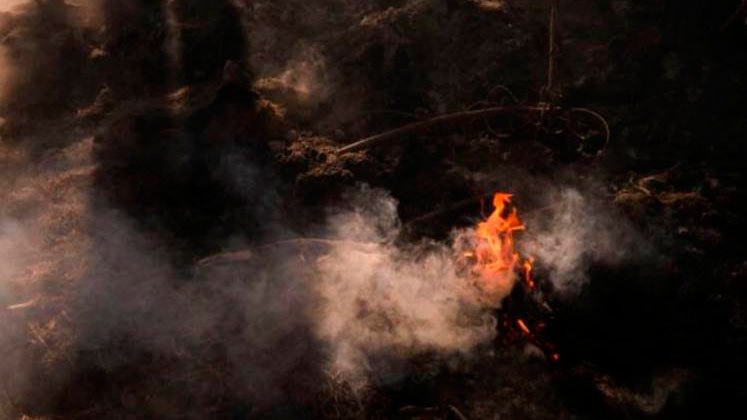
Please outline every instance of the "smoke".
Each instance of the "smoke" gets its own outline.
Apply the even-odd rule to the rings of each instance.
[[[21,5],[29,2],[31,0],[3,0],[1,1],[0,2],[0,12],[5,12],[12,11],[17,8]]]
[[[297,53],[290,57],[285,67],[276,74],[269,75],[257,81],[256,87],[262,91],[269,92],[274,92],[285,99],[282,103],[296,102],[295,106],[306,107],[315,107],[327,101],[335,90],[332,71],[327,67],[325,58],[316,47],[307,45],[302,45],[297,48]]]
[[[39,389],[52,396],[75,384],[79,375],[62,355],[78,354],[78,369],[97,369],[114,376],[123,371],[147,371],[150,378],[183,384],[183,398],[204,401],[223,389],[214,376],[202,376],[203,363],[219,363],[221,384],[259,407],[301,397],[326,371],[343,378],[358,389],[369,383],[393,383],[417,368],[411,362],[420,355],[443,361],[467,357],[495,336],[495,323],[490,314],[496,301],[488,302],[458,262],[464,242],[399,245],[400,228],[396,200],[381,190],[362,187],[350,192],[322,223],[323,240],[301,239],[272,243],[235,254],[222,255],[197,263],[195,274],[171,263],[167,245],[139,229],[129,217],[91,198],[92,142],[88,137],[58,150],[37,162],[21,155],[9,160],[7,174],[14,179],[4,189],[0,235],[3,349],[21,349],[29,339],[29,325],[48,325],[32,335],[32,348],[45,348],[45,362],[30,351],[20,351],[0,364],[8,392],[14,399],[43,398],[28,389]],[[572,290],[583,282],[589,265],[597,261],[616,262],[628,255],[636,235],[614,213],[577,188],[557,187],[548,189],[546,210],[527,213],[528,231],[518,236],[523,256],[533,256],[560,290]],[[240,162],[225,175],[237,174],[233,187],[255,189],[250,162]],[[171,360],[169,369],[162,370],[154,360]],[[470,229],[455,232],[455,237],[471,236]],[[62,283],[62,289],[44,289]]]
[[[43,159],[34,159],[18,150],[3,149],[1,165],[0,216],[0,349],[4,357],[0,365],[4,398],[0,403],[0,418],[18,418],[17,409],[43,410],[68,388],[84,386],[78,376],[91,369],[114,375],[123,368],[132,372],[153,368],[152,376],[174,381],[201,368],[196,364],[218,357],[226,358],[233,368],[222,381],[232,381],[237,394],[245,394],[256,400],[274,400],[283,396],[283,383],[294,376],[291,371],[299,366],[300,360],[313,356],[307,318],[298,311],[309,298],[281,259],[251,276],[193,281],[187,271],[176,272],[164,243],[140,231],[130,218],[95,199],[96,193],[92,185],[92,138],[87,138],[47,153]],[[178,369],[163,372],[143,361],[143,354],[178,361]],[[82,392],[95,392],[84,387]]]
[[[92,140],[86,137],[35,161],[19,153],[7,153],[0,236],[3,348],[19,348],[28,340],[28,322],[55,326],[37,332],[48,353],[96,355],[77,361],[113,374],[121,370],[146,369],[159,380],[170,381],[199,369],[200,360],[221,360],[229,367],[221,377],[235,392],[261,405],[299,396],[288,384],[313,384],[325,371],[339,375],[355,386],[396,381],[413,369],[412,359],[422,354],[445,361],[455,357],[469,357],[473,350],[494,337],[495,325],[490,313],[496,301],[488,302],[458,262],[466,242],[403,245],[397,243],[400,231],[396,200],[381,190],[362,187],[350,192],[322,223],[325,240],[300,239],[254,247],[252,251],[215,257],[197,264],[196,275],[172,264],[166,244],[142,231],[127,216],[92,199]],[[527,213],[528,231],[518,235],[523,256],[532,256],[560,290],[572,290],[585,281],[587,268],[596,261],[616,262],[630,254],[636,235],[616,214],[577,188],[549,187],[544,210]],[[0,367],[13,384],[7,389],[15,396],[39,387],[53,396],[76,379],[74,370],[32,358],[32,352],[21,352]],[[257,190],[252,163],[242,161],[226,167],[234,188]],[[54,381],[58,389],[38,383],[38,372],[56,368],[70,379]],[[142,361],[145,353],[148,360],[178,360],[177,366],[165,371]],[[184,398],[197,398],[198,388],[187,382]],[[470,229],[455,232],[455,237],[470,237]],[[62,290],[45,290],[53,284],[64,284]]]
[[[615,265],[632,258],[652,252],[651,246],[640,234],[630,221],[599,199],[598,192],[589,187],[577,187],[545,185],[544,202],[540,210],[526,217],[528,229],[524,235],[526,239],[520,244],[525,255],[533,257],[541,267],[547,271],[547,277],[559,291],[572,293],[588,281],[588,270],[594,264]]]
[[[365,74],[367,70],[363,64],[351,65],[351,61],[367,47],[350,39],[345,34],[360,26],[367,14],[387,9],[394,2],[377,0],[352,1],[344,0],[328,0],[311,2],[295,0],[285,2],[263,1],[253,2],[250,8],[245,8],[247,35],[253,44],[249,57],[249,65],[257,76],[256,89],[270,99],[286,106],[291,115],[303,122],[313,125],[318,131],[331,132],[361,116],[360,112],[371,98],[369,94],[362,94],[371,83]],[[343,45],[348,42],[354,45],[348,48]]]
[[[399,227],[395,201],[382,191],[365,189],[350,195],[348,208],[332,211],[324,226],[327,245],[309,254],[291,246],[271,245],[257,248],[255,257],[237,270],[214,264],[212,269],[199,269],[196,276],[172,264],[166,244],[140,230],[130,218],[98,201],[91,182],[93,170],[92,138],[84,138],[50,152],[40,161],[16,152],[6,153],[0,227],[1,343],[4,352],[16,351],[0,365],[12,403],[8,413],[28,403],[42,408],[65,389],[77,386],[81,373],[93,369],[114,375],[123,370],[135,372],[144,369],[159,380],[174,381],[197,370],[205,360],[224,360],[230,367],[221,378],[237,393],[260,405],[300,397],[287,384],[312,383],[325,371],[333,371],[360,385],[370,381],[390,381],[402,374],[410,357],[420,354],[464,355],[494,335],[494,324],[479,302],[477,290],[458,274],[451,247],[443,245],[403,248],[394,245]],[[242,161],[234,187],[255,188],[246,178],[250,163]],[[163,372],[146,360],[176,360],[177,366]],[[203,388],[186,383],[185,394],[196,399]]]
[[[260,406],[300,398],[326,371],[339,375],[358,389],[369,383],[391,383],[414,371],[417,355],[446,362],[467,357],[495,336],[495,323],[490,313],[509,290],[487,299],[457,258],[471,242],[399,244],[400,228],[396,201],[385,191],[360,186],[341,199],[340,208],[330,209],[318,228],[324,240],[299,239],[253,247],[248,251],[214,257],[188,267],[173,265],[166,241],[141,229],[131,218],[99,201],[91,180],[95,167],[92,138],[84,136],[61,147],[53,134],[36,134],[35,141],[51,144],[43,158],[34,158],[19,148],[4,148],[0,216],[1,345],[4,352],[19,348],[0,364],[11,398],[39,403],[79,384],[81,372],[94,369],[116,378],[122,371],[145,372],[157,382],[179,382],[185,400],[211,399],[228,386],[232,395]],[[596,262],[618,263],[642,246],[633,229],[589,188],[560,186],[563,181],[536,183],[542,192],[535,211],[518,212],[529,228],[516,236],[523,256],[531,256],[560,290],[570,292],[585,282],[588,268]],[[234,158],[222,163],[222,178],[232,190],[256,192],[273,185],[260,179],[255,164],[233,153]],[[286,237],[290,230],[279,217],[265,220]],[[219,375],[203,377],[204,363],[220,366]],[[468,238],[474,233],[468,229],[454,232],[456,238]],[[159,360],[170,360],[169,370],[160,368]],[[69,355],[79,355],[71,368]],[[514,201],[522,204],[523,192]]]
[[[494,336],[494,323],[480,303],[478,290],[457,273],[453,250],[444,246],[432,246],[427,249],[401,249],[392,243],[398,227],[395,202],[382,192],[364,189],[351,199],[367,206],[329,216],[329,239],[309,256],[294,247],[280,244],[263,248],[239,270],[214,261],[200,276],[201,280],[184,285],[156,251],[117,213],[98,213],[91,229],[95,246],[87,256],[89,269],[76,287],[73,315],[79,332],[78,343],[84,348],[102,348],[125,336],[142,350],[171,355],[178,349],[205,349],[220,344],[235,370],[237,385],[258,401],[272,401],[283,396],[282,385],[290,380],[297,381],[323,370],[333,372],[360,386],[368,381],[388,381],[401,375],[409,358],[418,354],[465,355]]]
[[[507,192],[513,195],[512,201],[526,229],[515,234],[516,246],[522,258],[530,258],[534,260],[535,275],[543,281],[550,281],[558,293],[571,297],[590,280],[590,269],[596,266],[615,266],[656,256],[657,251],[651,240],[616,204],[608,186],[615,184],[604,171],[587,166],[563,168],[553,168],[551,176],[528,171],[525,167],[508,164],[493,168],[489,171],[470,174],[478,190]],[[492,210],[484,207],[483,212]]]
[[[381,191],[364,189],[352,200],[361,204],[355,210],[334,216],[330,219],[333,237],[339,238],[329,253],[318,261],[318,277],[313,284],[320,300],[315,328],[317,335],[328,344],[331,350],[330,368],[354,380],[371,376],[377,380],[386,380],[387,376],[401,374],[402,364],[414,355],[432,352],[439,354],[467,354],[477,345],[493,338],[494,326],[480,302],[480,293],[455,266],[455,250],[443,245],[403,250],[393,245],[391,241],[397,234],[396,202]],[[367,244],[364,249],[349,246],[349,240]]]

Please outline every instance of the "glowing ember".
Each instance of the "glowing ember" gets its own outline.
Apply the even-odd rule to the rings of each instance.
[[[524,321],[522,319],[518,319],[516,322],[519,328],[524,334],[531,335],[531,331]]]

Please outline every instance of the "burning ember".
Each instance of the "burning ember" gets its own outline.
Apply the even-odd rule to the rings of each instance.
[[[525,226],[519,217],[516,207],[511,205],[512,194],[498,192],[493,197],[493,212],[483,221],[477,224],[475,231],[474,245],[472,250],[464,254],[471,263],[471,272],[480,288],[485,292],[488,300],[495,304],[506,298],[512,301],[512,308],[508,310],[502,309],[498,315],[500,319],[499,328],[504,330],[504,339],[510,342],[518,340],[527,341],[541,349],[551,361],[556,362],[561,358],[554,350],[554,346],[539,337],[545,328],[544,316],[553,311],[544,299],[542,291],[538,288],[533,275],[534,263],[532,257],[522,257],[515,247],[514,232],[525,230]],[[513,289],[519,279],[523,287],[517,291]],[[529,312],[526,316],[521,312]]]

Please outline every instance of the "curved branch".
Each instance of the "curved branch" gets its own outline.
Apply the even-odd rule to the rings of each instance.
[[[569,109],[570,114],[574,112],[580,113],[584,113],[591,116],[599,121],[604,129],[605,143],[600,149],[599,153],[603,153],[607,148],[609,144],[611,137],[611,130],[609,124],[606,119],[599,113],[593,110],[586,108],[578,107]]]
[[[540,112],[548,110],[546,106],[499,106],[484,109],[465,111],[441,115],[430,119],[409,124],[380,134],[368,137],[338,149],[339,154],[358,151],[379,144],[389,141],[402,136],[424,131],[436,125],[454,122],[473,118],[486,117],[519,111]]]

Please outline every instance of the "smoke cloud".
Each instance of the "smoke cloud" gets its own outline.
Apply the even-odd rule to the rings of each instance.
[[[0,365],[12,397],[58,393],[75,377],[63,355],[85,355],[78,363],[112,373],[141,363],[142,354],[182,360],[184,373],[196,368],[183,355],[222,357],[232,366],[229,383],[258,403],[286,398],[288,381],[310,381],[328,370],[362,386],[368,381],[388,381],[402,373],[410,356],[427,353],[465,355],[475,346],[493,337],[495,325],[479,302],[477,290],[459,275],[450,246],[438,245],[403,249],[393,244],[399,228],[395,201],[382,191],[363,189],[351,195],[352,208],[334,210],[321,230],[327,233],[326,245],[308,255],[291,246],[271,245],[258,248],[257,255],[240,269],[227,269],[219,264],[195,277],[172,267],[165,245],[141,232],[127,216],[100,203],[91,184],[93,140],[87,137],[49,154],[41,162],[21,156],[6,175],[13,179],[4,191],[0,235],[3,349],[25,349],[31,325],[44,325],[33,333],[32,346],[44,349],[44,364],[36,353],[24,350]],[[32,388],[44,390],[28,394]]]
[[[588,271],[591,265],[596,264],[614,265],[626,260],[652,252],[651,246],[640,234],[630,221],[597,198],[600,196],[590,187],[572,187],[563,185],[547,188],[543,194],[544,202],[540,210],[527,216],[528,231],[524,234],[525,239],[520,245],[525,254],[534,258],[541,267],[547,270],[547,277],[559,291],[572,293],[588,281]]]
[[[181,360],[185,355],[223,357],[232,366],[231,385],[258,402],[273,402],[288,396],[288,381],[312,381],[324,372],[334,372],[359,388],[367,383],[396,381],[409,370],[408,362],[415,356],[426,354],[444,359],[469,356],[472,350],[495,337],[495,325],[490,313],[496,301],[488,302],[457,260],[466,242],[397,245],[400,229],[396,201],[383,191],[362,186],[343,199],[344,207],[332,209],[319,231],[324,233],[324,240],[298,239],[258,247],[237,256],[229,254],[198,264],[196,277],[171,265],[165,245],[141,232],[127,216],[98,202],[90,182],[92,163],[92,140],[88,137],[63,148],[36,163],[23,156],[6,160],[13,181],[4,189],[0,241],[3,348],[19,348],[27,337],[26,314],[37,316],[41,310],[55,326],[36,334],[54,351],[69,354],[97,354],[94,365],[109,372],[135,364],[142,353]],[[610,211],[576,189],[557,186],[547,194],[548,209],[530,214],[524,219],[530,229],[519,237],[522,255],[533,257],[560,290],[572,290],[584,281],[589,264],[600,261],[615,263],[626,256],[636,235]],[[1,363],[2,372],[16,384],[28,384],[39,365],[10,358],[11,363]],[[40,300],[40,288],[62,280],[66,286],[56,294],[58,302]],[[243,173],[233,185],[250,187]],[[455,237],[470,237],[470,229],[455,232]],[[195,368],[186,361],[185,372]]]
[[[331,220],[333,235],[339,239],[329,253],[318,261],[318,277],[313,285],[321,302],[315,327],[317,335],[331,346],[331,368],[357,379],[377,371],[378,377],[397,374],[397,364],[405,362],[409,357],[427,352],[465,354],[494,336],[494,325],[485,308],[480,305],[480,292],[456,266],[456,250],[442,245],[421,249],[401,250],[390,242],[397,234],[396,203],[384,193],[364,189],[358,199],[366,204],[353,211],[335,216]],[[363,249],[352,247],[346,242],[352,240],[369,245]]]
[[[3,312],[0,318],[3,349],[23,349],[29,333],[28,321],[44,313],[47,327],[36,331],[34,341],[54,354],[86,354],[79,362],[111,373],[141,365],[143,353],[154,359],[179,360],[177,367],[165,372],[154,371],[150,374],[169,381],[198,369],[199,360],[224,360],[230,367],[228,376],[221,377],[231,388],[260,406],[297,395],[289,383],[313,384],[326,371],[343,378],[359,390],[367,384],[398,381],[413,368],[409,363],[420,354],[443,360],[469,356],[473,350],[495,337],[495,322],[490,315],[496,301],[488,302],[459,263],[458,256],[466,242],[420,244],[404,246],[397,243],[400,227],[396,201],[383,191],[361,186],[343,199],[344,207],[332,209],[319,230],[325,238],[287,240],[209,259],[197,264],[195,274],[171,265],[167,247],[143,232],[125,215],[98,202],[90,183],[92,140],[87,138],[60,149],[38,163],[19,157],[15,163],[29,169],[11,172],[14,182],[5,190],[0,227],[0,272]],[[524,218],[530,229],[518,238],[524,256],[533,256],[560,290],[571,290],[583,283],[588,266],[596,261],[615,262],[626,255],[635,236],[620,219],[577,189],[557,187],[546,196],[553,206]],[[15,398],[39,387],[53,394],[68,385],[59,375],[72,375],[63,358],[42,363],[24,350],[0,364],[10,394]],[[58,389],[38,383],[55,365]],[[41,293],[41,289],[62,280],[65,290]],[[455,237],[471,236],[470,229],[455,232]],[[239,176],[234,185],[249,185]]]
[[[15,9],[19,6],[25,3],[28,3],[29,0],[4,0],[0,1],[0,12],[6,12],[11,11]]]
[[[297,53],[291,57],[285,67],[276,74],[268,75],[257,81],[256,87],[263,91],[275,92],[287,99],[282,103],[295,102],[294,107],[315,107],[328,100],[335,89],[332,79],[331,69],[327,67],[325,58],[314,46],[302,45],[297,48]]]

